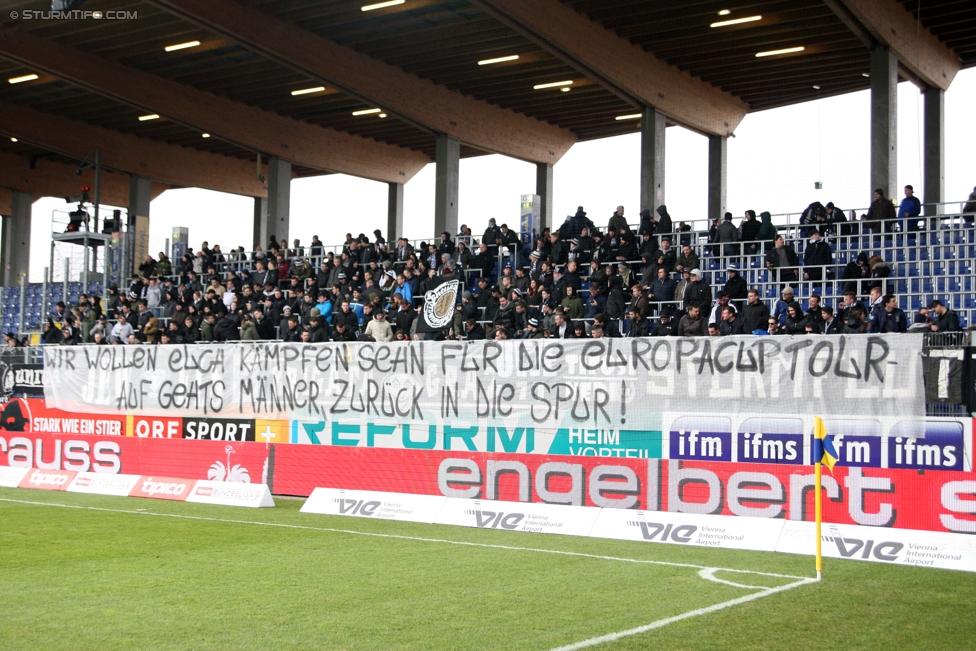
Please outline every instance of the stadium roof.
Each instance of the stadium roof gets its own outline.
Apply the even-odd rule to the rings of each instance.
[[[384,181],[406,181],[434,157],[437,132],[460,139],[462,158],[496,152],[535,162],[555,163],[575,142],[639,131],[641,120],[632,118],[644,104],[658,108],[669,121],[706,134],[729,135],[746,113],[869,88],[869,50],[877,43],[889,45],[899,58],[901,78],[946,89],[959,69],[976,65],[976,15],[969,0],[784,0],[654,2],[636,0],[407,0],[368,10],[369,0],[110,0],[75,3],[80,11],[128,12],[129,19],[43,19],[51,0],[4,1],[0,31],[0,75],[7,80],[36,74],[38,78],[0,86],[0,152],[36,160],[77,161],[105,135],[107,168],[146,175],[173,186],[196,185],[256,196],[263,191],[248,179],[258,155],[290,159],[296,176],[343,172]],[[186,155],[186,170],[163,163]],[[140,157],[145,139],[153,141],[151,152]],[[766,57],[759,53],[804,48]],[[205,173],[218,160],[220,173]],[[227,172],[226,158],[238,159]]]

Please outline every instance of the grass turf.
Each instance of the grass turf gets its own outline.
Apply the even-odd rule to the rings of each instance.
[[[696,569],[407,539],[411,537],[541,549],[807,576],[812,575],[812,559],[793,556],[300,514],[300,500],[277,499],[277,509],[258,510],[16,489],[0,489],[0,499],[85,507],[72,509],[0,500],[0,649],[149,649],[545,649],[631,628],[756,592],[704,580]],[[827,559],[824,583],[807,585],[606,644],[605,649],[788,649],[815,646],[819,649],[974,648],[976,584],[971,574]],[[721,578],[752,585],[781,586],[793,580],[719,572]],[[366,536],[348,532],[391,534],[404,537]],[[254,521],[299,527],[255,526]],[[149,517],[145,513],[178,515],[184,517]]]

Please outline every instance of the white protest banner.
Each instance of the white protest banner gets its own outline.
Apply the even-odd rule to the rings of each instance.
[[[372,491],[345,490],[319,487],[315,489],[299,511],[306,513],[349,516],[426,523],[431,524],[447,498],[440,496],[421,495]]]
[[[720,548],[765,551],[774,551],[783,528],[783,519],[707,515],[654,511],[642,511],[604,508],[590,533],[591,537]]]
[[[531,452],[536,438],[570,430],[594,432],[593,441],[628,439],[635,443],[660,434],[662,412],[710,413],[734,416],[740,412],[803,415],[830,413],[920,420],[924,415],[920,337],[914,335],[604,339],[300,344],[271,342],[185,346],[104,346],[54,347],[45,353],[44,392],[49,407],[91,413],[275,419],[306,422],[335,439],[401,437],[409,448],[434,449],[438,439],[475,451],[474,438],[497,442],[504,452]]]

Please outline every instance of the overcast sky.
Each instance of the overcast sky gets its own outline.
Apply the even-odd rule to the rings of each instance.
[[[798,212],[815,199],[848,209],[865,207],[870,203],[869,160],[869,91],[865,91],[747,115],[728,142],[728,209],[738,217],[747,209],[778,213]],[[604,226],[617,204],[623,204],[633,222],[639,212],[639,133],[576,144],[554,168],[554,221],[558,224],[582,204],[596,224]],[[370,234],[376,227],[386,232],[387,184],[340,175],[295,180],[292,184],[290,236],[308,242],[315,233],[327,244],[342,242],[346,232]],[[188,226],[191,246],[197,248],[202,240],[221,244],[225,251],[236,245],[251,246],[253,199],[198,189],[168,190],[151,203],[150,250],[161,251],[174,226]],[[535,166],[497,154],[460,161],[459,220],[481,235],[490,216],[513,224],[518,222],[520,195],[534,192]],[[946,94],[946,200],[963,202],[976,184],[976,68],[960,72]],[[707,139],[677,126],[666,129],[666,203],[674,220],[705,219],[707,208]],[[922,196],[922,98],[915,85],[900,83],[898,95],[898,187],[911,183]],[[406,237],[433,237],[434,164],[430,164],[405,185],[404,212]],[[51,211],[65,211],[64,199],[45,198],[33,203],[30,281],[39,282],[50,259]],[[823,190],[814,190],[815,181],[823,182]]]

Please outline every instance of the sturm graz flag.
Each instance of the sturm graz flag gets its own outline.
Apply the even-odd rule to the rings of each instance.
[[[420,333],[440,332],[449,329],[453,322],[458,293],[460,286],[460,281],[456,279],[446,279],[424,294],[424,303],[420,313],[416,331]]]

